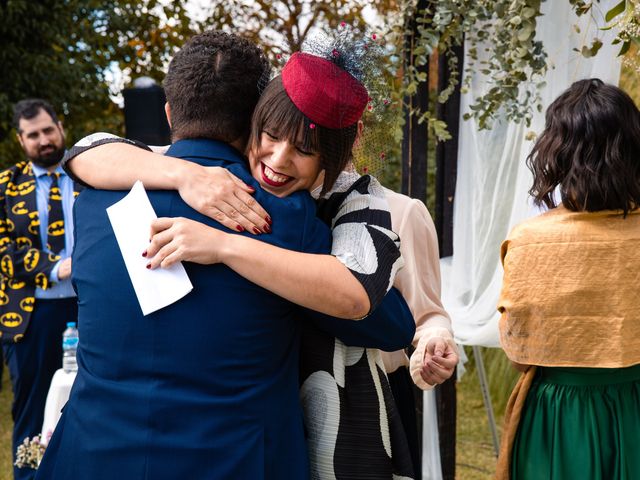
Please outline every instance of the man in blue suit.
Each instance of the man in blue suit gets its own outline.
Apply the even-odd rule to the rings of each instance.
[[[75,202],[76,234],[73,281],[78,293],[80,341],[78,356],[79,371],[70,397],[38,471],[38,479],[253,479],[305,479],[309,474],[298,393],[298,359],[301,313],[300,308],[244,279],[223,265],[184,264],[195,289],[180,301],[147,316],[142,315],[105,210],[127,193],[87,189]],[[256,190],[255,199],[270,212],[274,223],[272,234],[260,239],[278,246],[310,253],[328,253],[330,245],[329,228],[316,218],[315,204],[307,192],[298,192],[280,199],[262,190],[249,173],[240,151],[247,136],[250,116],[258,98],[258,82],[268,65],[256,46],[235,36],[209,31],[190,40],[172,61],[164,85],[180,85],[179,92],[166,88],[174,142],[167,153],[206,166],[223,166]],[[226,228],[188,207],[176,192],[154,191],[148,194],[158,216],[191,218],[221,230]],[[327,320],[339,334],[343,324],[356,322]],[[402,341],[411,340],[412,330],[404,331]]]

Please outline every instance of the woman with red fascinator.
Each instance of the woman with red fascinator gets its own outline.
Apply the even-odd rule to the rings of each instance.
[[[358,175],[352,165],[352,150],[361,129],[360,119],[370,100],[365,80],[371,78],[377,46],[369,38],[353,39],[338,38],[318,41],[307,51],[293,54],[279,75],[268,83],[255,110],[246,152],[252,174],[264,189],[279,197],[306,188],[318,201],[318,215],[333,228],[332,255],[310,255],[277,248],[254,239],[215,230],[197,222],[178,218],[159,218],[153,226],[153,237],[147,252],[150,268],[167,267],[181,260],[205,264],[224,263],[249,280],[304,307],[341,318],[356,319],[364,317],[381,303],[402,264],[398,237],[391,229],[391,218],[384,190],[374,177]],[[342,341],[310,325],[305,325],[301,351],[301,400],[305,409],[312,478],[414,478],[414,467],[401,420],[395,406],[380,351],[363,344],[357,335],[342,337]],[[247,194],[248,190],[223,171],[207,169],[120,143],[112,143],[82,151],[69,165],[75,175],[98,188],[126,188],[140,178],[148,188],[178,189],[186,202],[232,229],[266,233],[279,226],[269,224],[267,215]],[[436,384],[450,376],[457,359],[450,331],[441,325],[422,325],[420,358],[415,359],[418,371]],[[229,185],[230,195],[212,198],[211,183],[218,192],[221,185]]]

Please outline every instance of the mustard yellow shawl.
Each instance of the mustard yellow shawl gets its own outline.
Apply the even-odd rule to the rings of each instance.
[[[500,339],[507,356],[514,362],[542,366],[622,368],[640,363],[640,212],[636,211],[623,218],[619,212],[609,211],[594,212],[572,212],[561,206],[516,227],[502,245],[502,259],[504,267],[503,286],[498,306],[502,315],[500,321]]]
[[[501,448],[495,479],[509,480],[512,448],[524,404],[538,366],[553,366],[620,368],[640,364],[640,212],[636,211],[623,218],[620,212],[606,211],[592,213],[572,211],[559,207],[514,228],[502,245],[502,260],[504,268],[503,285],[498,307],[502,315],[500,321],[500,339],[507,356],[513,361],[534,366],[522,375],[510,398],[505,415]]]

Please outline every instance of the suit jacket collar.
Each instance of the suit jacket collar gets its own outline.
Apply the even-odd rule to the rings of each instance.
[[[193,160],[198,159],[209,163],[213,160],[222,161],[229,164],[236,163],[246,165],[246,159],[238,150],[226,143],[215,140],[197,138],[199,139],[189,139],[179,140],[172,144],[167,153],[167,155],[180,158]]]

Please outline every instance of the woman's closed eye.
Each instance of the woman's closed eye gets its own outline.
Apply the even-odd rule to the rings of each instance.
[[[270,140],[274,141],[278,141],[279,139],[277,135],[272,132],[271,132],[264,130],[261,132],[266,135]]]
[[[308,151],[305,150],[301,147],[297,146],[295,147],[297,152],[304,156],[312,156],[316,155],[316,152]]]

